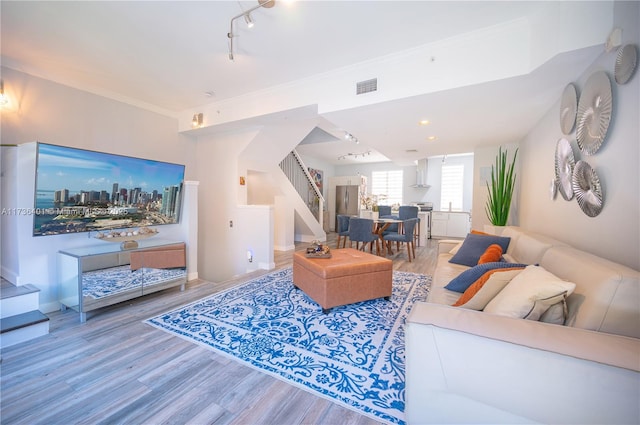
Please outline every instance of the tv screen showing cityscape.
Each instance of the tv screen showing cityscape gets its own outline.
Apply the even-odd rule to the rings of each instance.
[[[183,165],[41,143],[37,144],[33,236],[110,230],[178,223],[180,216],[185,165]]]

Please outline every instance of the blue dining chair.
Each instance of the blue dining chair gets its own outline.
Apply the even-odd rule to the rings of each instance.
[[[419,207],[415,206],[400,206],[398,215],[400,220],[405,220],[413,218],[417,218],[418,219],[413,236],[414,234],[414,242],[418,242],[417,243],[419,247],[420,233],[420,220],[418,217]]]
[[[337,248],[339,248],[342,241],[342,248],[346,248],[346,241],[349,235],[349,222],[351,217],[347,215],[338,215],[337,218],[338,229],[336,229],[338,236],[337,244]]]
[[[400,206],[399,209],[398,214],[398,218],[401,220],[405,220],[413,218],[418,218],[419,208],[420,207],[414,206]]]
[[[387,216],[391,216],[391,206],[381,205],[378,207],[379,218],[390,218]]]
[[[376,242],[376,253],[379,254],[379,236],[374,231],[374,221],[371,219],[352,217],[349,221],[349,228],[348,235],[350,242],[350,247],[352,247],[352,243],[356,241],[356,249],[360,249],[364,250],[367,244],[370,244],[370,252],[373,252],[373,242]],[[363,244],[361,249],[359,245],[361,241]]]
[[[400,243],[405,243],[407,247],[407,255],[410,263],[412,260],[412,255],[415,260],[415,254],[414,231],[416,225],[419,219],[416,218],[410,218],[402,222],[403,233],[391,233],[383,234],[383,242],[387,242],[387,247],[389,250],[389,244],[395,241],[399,248]]]
[[[391,206],[378,206],[379,212],[379,218],[394,219],[398,219],[398,215],[392,215],[392,210]],[[384,230],[383,234],[390,233],[398,233],[398,224],[392,223]]]

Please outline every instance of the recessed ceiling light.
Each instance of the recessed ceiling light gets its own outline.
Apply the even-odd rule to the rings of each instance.
[[[436,140],[437,138],[437,136],[435,136],[431,135],[433,136],[429,136],[428,135],[427,140],[432,141]]]
[[[203,93],[205,94],[204,95],[207,97],[213,97],[214,93],[213,91],[207,91]]]
[[[429,125],[430,123],[430,121],[425,119],[419,121],[419,125]]]

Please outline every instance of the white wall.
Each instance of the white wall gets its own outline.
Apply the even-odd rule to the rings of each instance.
[[[496,160],[500,147],[487,147],[477,148],[474,153],[473,194],[472,222],[471,228],[477,230],[484,231],[484,225],[491,224],[486,214],[485,207],[488,195],[488,190],[486,184],[481,179],[481,172],[486,168],[489,173]],[[518,151],[515,166],[515,171],[516,179],[507,225],[519,225],[519,212],[520,208],[519,197],[522,177],[520,167],[522,152]],[[507,163],[511,162],[514,154],[519,147],[517,143],[502,146],[503,151],[506,151],[508,156]]]
[[[549,195],[550,182],[554,174],[554,154],[557,141],[562,135],[559,125],[559,104],[561,93],[558,93],[558,101],[520,144],[522,173],[520,203],[520,223],[523,227],[555,237],[576,247],[640,270],[640,107],[640,72],[636,71],[632,80],[624,85],[617,85],[613,77],[616,52],[607,53],[603,51],[601,57],[575,82],[579,95],[584,89],[586,80],[594,71],[603,70],[611,77],[613,96],[613,115],[606,138],[600,149],[595,155],[587,156],[581,153],[575,141],[575,131],[569,138],[577,160],[586,160],[598,174],[604,194],[604,206],[601,213],[593,219],[584,214],[575,199],[567,202],[559,195],[552,201]],[[615,25],[623,29],[623,43],[632,43],[640,47],[640,2],[617,2],[615,6]]]
[[[187,179],[193,180],[195,175],[190,139],[177,134],[177,119],[144,110],[2,67],[2,78],[12,97],[10,109],[2,111],[2,144],[21,144],[20,148],[2,148],[2,208],[33,208],[35,181],[35,145],[27,142],[40,141],[55,144],[185,164]],[[17,284],[32,283],[41,290],[40,297],[41,309],[46,312],[57,310],[56,255],[58,250],[97,243],[85,234],[32,237],[32,216],[15,216],[3,215],[1,220],[2,250],[2,276]],[[186,233],[177,225],[168,225],[161,228],[163,237],[182,237]]]
[[[256,258],[256,263],[249,263],[246,257],[246,235],[252,227],[251,223],[244,222],[238,211],[239,200],[237,195],[241,191],[247,191],[247,186],[241,187],[239,183],[239,175],[246,175],[245,171],[239,171],[237,159],[245,148],[255,137],[256,131],[240,131],[236,132],[199,137],[195,147],[198,159],[197,170],[197,178],[200,183],[199,210],[200,223],[199,228],[199,273],[201,278],[211,281],[221,281],[245,272],[248,268],[261,261]],[[255,255],[262,251],[256,247],[269,242],[268,227],[262,227],[251,235]]]

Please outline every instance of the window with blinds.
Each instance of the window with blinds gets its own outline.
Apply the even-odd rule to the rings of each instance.
[[[395,204],[402,205],[403,172],[402,170],[392,170],[388,171],[372,171],[371,194],[377,195],[381,198],[378,202],[379,205],[391,205]]]
[[[445,164],[442,166],[441,177],[441,210],[448,210],[451,204],[451,211],[462,211],[463,203],[464,164]]]

